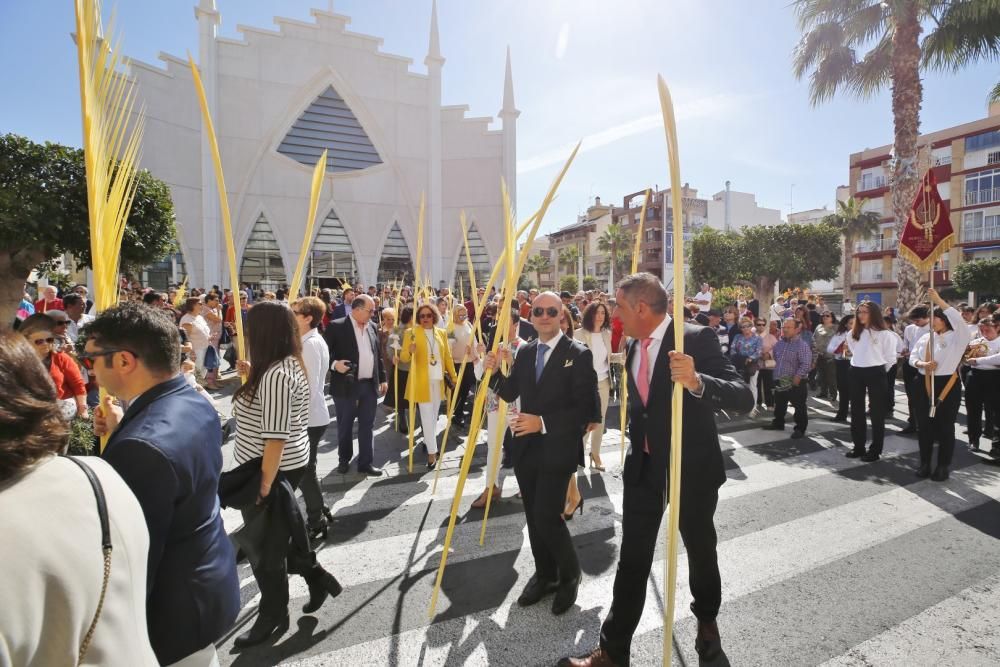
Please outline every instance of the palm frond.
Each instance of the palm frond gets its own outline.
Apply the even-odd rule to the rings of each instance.
[[[988,96],[988,103],[993,104],[991,103],[1000,102],[1000,82],[998,82],[991,90]]]
[[[923,41],[923,65],[937,69],[956,71],[978,60],[995,60],[1000,58],[1000,0],[956,0],[942,5],[940,16],[936,17],[936,27]]]
[[[839,87],[850,84],[857,64],[855,52],[849,48],[844,46],[836,50],[829,52],[816,66],[810,79],[810,100],[813,106],[832,98]]]
[[[848,86],[857,96],[863,99],[869,99],[888,86],[891,81],[892,38],[890,34],[885,34],[874,48],[869,51],[852,69]]]
[[[871,1],[867,3],[857,3],[861,5],[850,14],[844,17],[843,21],[846,43],[855,46],[863,46],[877,39],[882,40],[887,33],[888,23],[890,16],[888,6],[881,2]]]
[[[137,166],[144,123],[143,110],[136,110],[133,82],[119,71],[121,66],[120,43],[111,43],[104,38],[101,22],[101,5],[99,0],[75,0],[76,29],[89,223],[95,302],[98,312],[115,304],[118,296],[117,276],[121,244],[127,219],[137,187]],[[134,112],[137,118],[129,125]]]
[[[834,21],[828,21],[814,26],[804,34],[793,52],[793,74],[799,79],[803,78],[809,70],[816,66],[831,54],[845,47],[845,37],[842,25]]]

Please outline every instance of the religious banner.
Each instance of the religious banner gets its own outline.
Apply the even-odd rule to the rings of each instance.
[[[915,197],[905,226],[901,235],[898,252],[900,257],[909,262],[922,272],[930,271],[940,257],[952,247],[955,239],[948,208],[940,196],[933,170],[929,169],[926,173]]]

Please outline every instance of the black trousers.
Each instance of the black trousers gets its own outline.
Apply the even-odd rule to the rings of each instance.
[[[318,456],[318,445],[327,428],[326,426],[307,427],[310,448],[308,462],[304,470],[300,486],[306,507],[307,525],[313,526],[321,522],[325,506],[316,471],[316,464]]]
[[[314,551],[308,562],[303,562],[301,557],[290,558],[282,562],[280,567],[265,569],[253,568],[253,573],[262,597],[258,609],[261,616],[273,619],[282,617],[288,613],[289,594],[288,581],[288,574],[298,574],[308,581],[312,581],[322,576],[324,571],[316,560]],[[298,488],[306,469],[306,467],[282,472],[293,488]],[[245,523],[253,517],[253,511],[241,511]]]
[[[919,381],[921,390],[916,393],[916,414],[921,464],[931,465],[934,442],[939,444],[938,466],[949,466],[952,461],[955,443],[955,435],[956,419],[961,402],[962,386],[961,381],[956,381],[944,400],[938,402],[935,417],[930,417],[930,401],[924,385],[924,376],[921,375]],[[935,376],[933,388],[935,396],[939,396],[951,376]]]
[[[760,368],[758,376],[758,404],[770,407],[774,406],[773,383],[773,375],[774,369],[768,369]]]
[[[850,366],[849,377],[851,408],[851,433],[854,450],[863,452],[866,448],[867,434],[866,405],[870,402],[870,418],[872,429],[872,439],[869,452],[879,455],[883,452],[885,420],[888,409],[887,373],[883,365],[867,367]]]
[[[902,367],[902,372],[905,389],[908,401],[908,423],[913,426],[916,426],[916,420],[914,406],[916,399],[915,392],[919,390],[923,390],[922,377],[918,371],[907,361],[901,361],[899,365]]]
[[[888,414],[891,416],[895,403],[895,384],[899,362],[897,360],[897,363],[891,366],[887,373],[887,398]]]
[[[837,418],[847,418],[850,413],[850,393],[849,372],[851,367],[851,363],[849,359],[836,359],[834,362],[835,368],[838,398],[838,405]]]
[[[533,446],[525,448],[514,469],[522,497],[530,545],[535,564],[535,572],[539,579],[552,582],[570,580],[580,575],[580,567],[570,533],[562,515],[565,506],[567,489],[570,477],[576,471],[554,472],[542,470],[542,448]]]
[[[346,466],[353,457],[353,427],[356,419],[358,424],[358,468],[363,469],[373,464],[373,429],[378,400],[376,384],[372,380],[354,381],[347,397],[334,397],[337,421],[339,463]]]
[[[988,425],[991,419],[995,420],[1000,410],[1000,370],[990,370],[972,369],[966,381],[966,396],[967,420],[969,439],[970,444],[978,445],[980,439],[983,434],[983,412],[985,408]]]
[[[656,476],[651,474],[649,454],[643,454],[643,468],[637,485],[626,484],[624,489],[621,550],[614,583],[612,604],[608,615],[601,628],[601,644],[617,665],[629,666],[631,641],[640,620],[645,601],[648,581],[659,536],[659,528],[666,504],[666,490],[652,481]],[[714,515],[718,501],[718,489],[699,487],[690,482],[682,484],[679,530],[687,555],[689,570],[689,584],[693,598],[691,610],[700,622],[712,622],[717,617],[721,603],[721,582],[717,554],[717,535],[714,524]]]
[[[475,382],[475,376],[472,362],[467,362],[462,377],[462,382],[457,386],[456,390],[458,393],[454,411],[452,417],[453,423],[464,425],[470,411],[469,398],[470,392]],[[456,373],[461,365],[456,364]]]
[[[834,359],[832,355],[826,353],[818,354],[817,365],[819,384],[819,391],[821,396],[825,394],[832,400],[836,399],[838,389]]]
[[[793,385],[786,390],[775,392],[774,397],[775,402],[773,424],[784,426],[785,418],[789,402],[794,409],[795,430],[804,432],[808,424],[808,419],[806,403],[807,395],[807,384],[804,378],[798,386]]]

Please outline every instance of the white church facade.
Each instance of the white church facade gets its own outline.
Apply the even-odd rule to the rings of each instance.
[[[458,274],[468,281],[459,215],[464,210],[470,223],[470,242],[477,277],[482,280],[502,251],[504,241],[500,179],[505,179],[516,203],[516,117],[509,51],[507,58],[499,129],[491,129],[492,117],[466,117],[467,107],[441,105],[441,78],[445,61],[440,52],[436,7],[432,6],[426,74],[410,71],[411,59],[380,52],[381,39],[347,30],[351,18],[328,11],[312,10],[312,22],[275,17],[276,31],[238,25],[241,41],[217,36],[221,18],[213,0],[201,0],[195,10],[200,39],[198,61],[220,146],[241,281],[271,290],[291,280],[306,229],[312,170],[324,148],[328,150],[327,167],[306,268],[306,284],[329,285],[339,279],[375,284],[412,279],[416,257],[420,198],[427,197],[421,277],[436,286],[456,284]],[[170,186],[175,209],[184,270],[192,286],[228,285],[228,269],[212,161],[188,62],[181,58],[161,53],[166,69],[133,60],[129,63],[146,116],[141,165]]]

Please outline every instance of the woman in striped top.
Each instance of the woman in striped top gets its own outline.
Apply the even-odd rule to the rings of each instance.
[[[302,344],[292,310],[278,302],[262,301],[249,310],[247,316],[248,362],[240,362],[239,371],[247,376],[246,383],[235,392],[233,402],[236,424],[235,460],[240,464],[259,459],[262,472],[257,505],[265,504],[280,476],[296,489],[304,474],[309,460],[309,442],[307,429],[309,422],[310,390],[302,355]],[[238,648],[263,642],[277,630],[283,632],[288,626],[288,601],[287,562],[278,569],[253,569],[261,594],[258,618],[251,630],[236,640]],[[316,562],[315,553],[310,553],[310,564],[295,570],[307,580],[311,600],[302,608],[307,614],[316,611],[328,596],[337,596],[341,591],[340,584]],[[257,510],[250,508],[242,512],[247,524]]]

